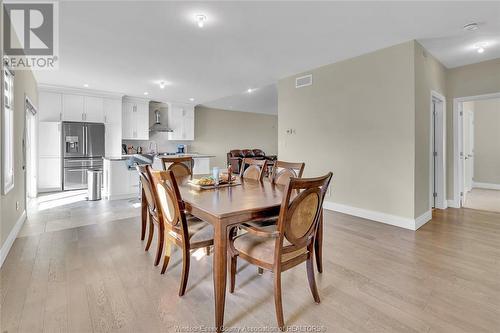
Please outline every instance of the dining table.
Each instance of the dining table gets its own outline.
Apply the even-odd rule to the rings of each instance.
[[[223,331],[227,268],[227,258],[229,234],[235,226],[249,221],[278,215],[285,190],[285,186],[273,183],[266,179],[262,181],[238,177],[234,184],[230,186],[221,186],[211,189],[203,189],[193,185],[187,178],[179,184],[179,190],[187,212],[211,224],[214,230],[213,272],[215,307],[215,329],[218,333]],[[320,244],[316,248],[316,259],[318,269],[321,273],[321,258],[319,258],[321,248]],[[323,232],[318,232],[319,237]]]

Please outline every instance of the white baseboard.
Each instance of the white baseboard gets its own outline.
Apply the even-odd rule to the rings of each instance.
[[[105,199],[110,200],[118,200],[127,199],[131,199],[135,198],[138,199],[137,194],[138,193],[130,193],[132,194],[127,194],[111,195],[101,196]]]
[[[447,200],[448,206],[449,207],[456,208],[460,208],[460,206],[458,202],[452,199],[451,200]]]
[[[408,218],[385,213],[359,208],[337,203],[332,202],[328,201],[324,201],[323,207],[326,209],[343,213],[391,225],[411,230],[416,230],[429,221],[432,217],[432,211],[427,212],[415,219]]]
[[[10,250],[26,219],[26,211],[23,211],[23,212],[16,222],[0,250],[0,267],[2,266]]]
[[[477,182],[473,182],[472,185],[473,188],[489,189],[496,190],[500,190],[500,184],[488,183]]]

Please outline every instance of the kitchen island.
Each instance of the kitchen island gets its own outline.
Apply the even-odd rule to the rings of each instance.
[[[213,155],[190,153],[185,154],[135,154],[116,156],[110,156],[104,157],[103,168],[103,198],[110,200],[114,200],[128,198],[136,198],[140,197],[140,184],[139,175],[134,165],[134,161],[140,161],[141,163],[152,164],[153,169],[162,170],[161,157],[184,157],[188,156],[193,158],[194,162],[193,169],[193,175],[210,174],[210,158],[216,157]]]

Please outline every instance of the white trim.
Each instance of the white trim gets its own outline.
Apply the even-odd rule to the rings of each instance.
[[[432,211],[430,210],[422,215],[414,219],[399,216],[365,209],[345,205],[328,201],[324,201],[323,206],[324,209],[335,211],[363,218],[370,220],[387,224],[411,230],[415,230],[429,221],[432,217]]]
[[[460,192],[463,192],[463,173],[460,152],[462,150],[463,138],[463,117],[459,123],[459,113],[463,102],[469,101],[500,98],[500,92],[496,93],[493,93],[481,95],[455,98],[453,100],[453,143],[454,147],[453,162],[454,173],[453,186],[454,184],[453,193],[453,197],[452,201],[457,205],[452,206],[457,208],[461,207]]]
[[[420,216],[415,219],[415,230],[419,229],[422,226],[428,222],[432,219],[432,210],[429,210]]]
[[[138,200],[137,193],[128,193],[130,194],[126,194],[108,195],[103,195],[103,198],[107,200],[115,200],[130,199],[137,198]]]
[[[2,266],[10,250],[26,219],[26,210],[23,211],[23,212],[16,222],[5,241],[0,250],[0,267]]]
[[[454,200],[447,200],[448,207],[455,208],[460,208],[460,207],[459,203]]]
[[[103,97],[117,99],[121,99],[125,94],[120,93],[105,91],[95,90],[91,89],[63,86],[43,84],[38,84],[39,91],[48,92],[63,93],[80,95],[98,97]]]
[[[436,191],[437,195],[436,200],[436,208],[441,209],[447,209],[446,195],[447,193],[446,184],[446,98],[441,94],[431,89],[430,106],[430,142],[429,179],[430,186],[429,191],[429,205],[428,209],[432,210],[434,183],[434,172],[435,172],[433,163],[434,159],[433,153],[434,149],[433,143],[434,139],[433,134],[434,123],[433,110],[433,100],[438,100],[441,105],[439,110],[437,110],[436,118],[437,122],[436,132],[439,136],[437,141],[440,145],[437,150],[438,154],[438,162],[436,167],[437,171],[437,187]]]
[[[475,188],[490,189],[495,190],[500,190],[500,184],[489,183],[477,182],[473,182],[472,185],[473,188]]]

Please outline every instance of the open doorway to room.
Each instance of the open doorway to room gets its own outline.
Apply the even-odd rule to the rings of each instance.
[[[456,99],[454,107],[456,123],[455,140],[455,189],[455,198],[459,198],[459,206],[473,209],[500,212],[500,93]]]
[[[431,103],[430,107],[431,117],[431,136],[430,141],[431,145],[430,150],[431,154],[430,159],[430,198],[431,208],[446,209],[447,207],[446,192],[446,174],[445,151],[446,137],[445,122],[446,124],[445,113],[446,108],[445,104],[446,98],[437,92],[431,91]]]
[[[25,179],[26,207],[29,207],[30,200],[37,197],[37,138],[37,109],[27,96],[25,98],[25,125],[23,139],[23,167],[25,175]]]

